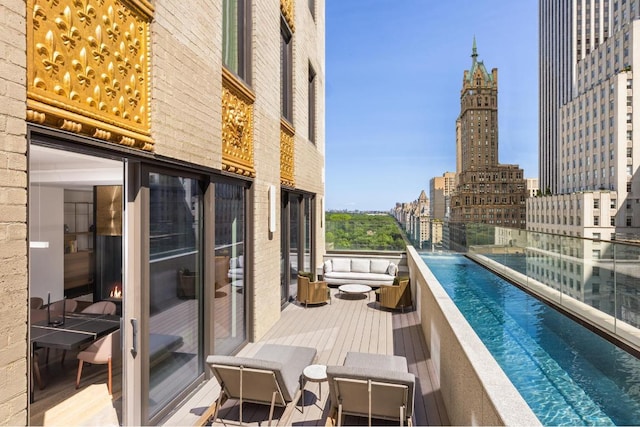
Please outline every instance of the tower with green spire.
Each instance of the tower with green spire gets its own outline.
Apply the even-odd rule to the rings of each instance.
[[[457,181],[455,194],[451,197],[451,223],[482,223],[513,228],[525,228],[525,201],[527,194],[523,171],[518,165],[503,165],[499,163],[498,154],[498,71],[495,67],[489,72],[483,62],[479,61],[476,40],[474,36],[471,56],[472,60],[470,69],[464,71],[460,99],[460,113],[456,122],[456,163]],[[463,232],[457,234],[455,230],[464,230],[464,226],[458,228],[454,226],[450,231],[450,237],[453,245],[457,242],[462,245],[466,240]]]

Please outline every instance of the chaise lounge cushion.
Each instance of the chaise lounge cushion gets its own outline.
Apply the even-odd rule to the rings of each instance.
[[[411,417],[413,412],[415,383],[415,376],[409,372],[406,358],[399,356],[375,354],[370,353],[348,352],[343,366],[327,366],[327,375],[330,387],[331,406],[336,409],[338,405],[338,398],[336,388],[333,384],[337,378],[341,378],[394,384],[406,386],[408,390],[408,394],[405,413],[407,417]],[[372,417],[384,415],[397,414],[395,408],[374,408],[372,410]],[[367,396],[356,396],[356,400],[366,407]],[[345,408],[345,413],[350,413],[349,408]],[[353,399],[354,395],[349,397]]]
[[[213,365],[211,364],[239,367],[267,370],[272,370],[275,374],[277,382],[281,385],[282,394],[286,402],[292,402],[300,386],[300,377],[305,367],[313,363],[317,352],[316,348],[271,344],[265,344],[252,358],[246,357],[215,355],[208,356],[206,364]]]

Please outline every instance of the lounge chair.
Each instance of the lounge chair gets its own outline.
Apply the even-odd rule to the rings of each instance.
[[[208,355],[207,362],[221,387],[212,421],[215,422],[224,397],[239,400],[239,423],[243,423],[242,403],[247,402],[270,405],[269,426],[271,422],[275,405],[285,407],[290,403],[297,400],[301,387],[301,380],[303,369],[313,363],[317,352],[315,348],[269,344],[265,344],[256,354],[253,358],[217,355]]]
[[[411,425],[414,402],[415,376],[409,372],[405,357],[365,353],[349,352],[346,357],[343,366],[328,366],[327,371],[332,409],[331,414],[337,414],[337,426],[341,425],[343,415],[351,415],[368,417],[368,426],[372,425],[371,419],[375,418],[399,421],[400,425]]]

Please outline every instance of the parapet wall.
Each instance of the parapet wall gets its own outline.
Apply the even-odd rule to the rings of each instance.
[[[422,328],[438,380],[443,400],[452,425],[542,425],[494,359],[414,248],[407,247],[407,260],[416,307],[420,315]]]

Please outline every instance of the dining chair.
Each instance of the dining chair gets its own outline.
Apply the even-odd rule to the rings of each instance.
[[[65,299],[54,302],[50,304],[50,311],[51,315],[62,315],[63,310],[68,313],[71,312],[75,312],[77,305],[77,301],[74,299]]]
[[[81,313],[96,314],[103,314],[114,315],[116,312],[116,304],[110,301],[100,301],[90,305],[82,310],[81,309]]]
[[[78,389],[80,385],[80,381],[84,362],[95,364],[108,364],[108,387],[109,395],[112,395],[112,361],[115,355],[119,354],[120,340],[120,331],[117,330],[101,338],[96,341],[83,351],[78,353],[77,358],[79,362],[78,367],[76,383],[76,389]]]
[[[42,297],[30,297],[30,308],[33,309],[38,309],[42,308],[44,302]]]

